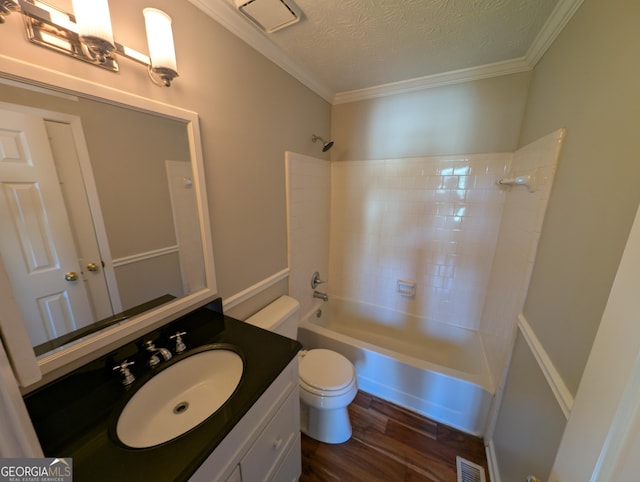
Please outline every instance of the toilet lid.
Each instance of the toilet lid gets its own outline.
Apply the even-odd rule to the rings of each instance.
[[[350,384],[355,375],[353,366],[349,360],[340,354],[326,349],[313,349],[303,354],[300,359],[299,370],[299,376],[302,381],[315,388],[323,390],[339,390]]]

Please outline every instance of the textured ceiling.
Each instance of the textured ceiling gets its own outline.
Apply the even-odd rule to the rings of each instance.
[[[461,81],[531,69],[584,0],[284,0],[301,14],[301,21],[269,34],[262,31],[239,12],[233,0],[188,0],[328,100],[335,103]]]
[[[313,72],[336,92],[348,91],[492,63],[524,56],[552,11],[558,0],[294,0],[303,14],[302,21],[269,36],[285,53],[306,69]]]

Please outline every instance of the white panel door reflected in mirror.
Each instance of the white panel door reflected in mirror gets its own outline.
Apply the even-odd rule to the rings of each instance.
[[[93,323],[96,319],[85,284],[81,281],[82,271],[62,193],[43,120],[37,116],[0,109],[0,183],[3,192],[0,196],[0,244],[7,269],[20,307],[27,323],[27,330],[34,346]]]
[[[143,310],[161,305],[207,288],[202,238],[186,122],[88,99],[28,92],[27,96],[21,88],[3,86],[1,93],[0,134],[4,152],[12,155],[0,161],[0,218],[3,228],[0,237],[0,250],[37,356],[42,355],[69,342],[128,318]]]

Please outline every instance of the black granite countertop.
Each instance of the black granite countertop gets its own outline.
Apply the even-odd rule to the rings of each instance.
[[[25,402],[46,457],[72,457],[74,481],[153,481],[157,482],[186,480],[191,476],[297,354],[301,347],[297,341],[269,332],[226,316],[222,312],[220,300],[216,300],[120,348],[25,396]],[[244,358],[245,365],[242,379],[234,394],[223,406],[204,422],[185,434],[169,442],[149,448],[139,449],[128,448],[119,442],[114,434],[115,421],[123,405],[136,389],[157,372],[189,355],[189,350],[199,346],[213,343],[227,343],[235,346]],[[183,338],[188,350],[153,369],[145,366],[149,356],[142,348],[143,341],[155,339],[157,347],[173,347],[168,337],[178,331],[187,331]],[[122,376],[112,368],[125,359],[136,362],[130,369],[137,379],[128,390],[121,384]]]

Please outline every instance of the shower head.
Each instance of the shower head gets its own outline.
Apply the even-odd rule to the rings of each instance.
[[[320,137],[313,134],[311,139],[314,143],[318,140],[320,140],[323,144],[322,148],[322,152],[326,152],[331,149],[334,143],[334,141],[330,140],[326,142],[325,142],[323,138]]]

